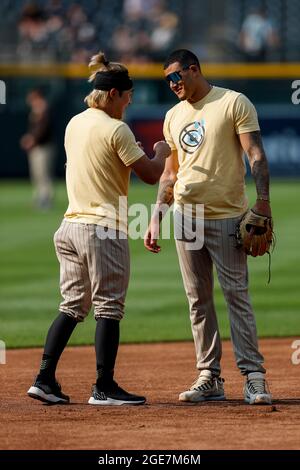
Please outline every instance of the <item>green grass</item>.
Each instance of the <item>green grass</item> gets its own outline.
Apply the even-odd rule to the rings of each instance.
[[[36,346],[42,345],[49,325],[56,316],[60,299],[59,288],[59,267],[55,254],[52,239],[66,208],[66,196],[63,182],[57,185],[55,209],[43,214],[32,209],[30,186],[24,182],[0,182],[0,214],[1,218],[0,247],[0,337],[8,347]],[[255,310],[260,337],[300,335],[299,269],[300,263],[300,251],[297,243],[300,235],[299,200],[299,181],[274,181],[272,188],[272,204],[278,245],[272,257],[272,282],[267,286],[268,258],[249,259],[251,296]],[[123,342],[132,342],[191,339],[187,302],[184,293],[173,240],[162,240],[162,253],[154,256],[143,248],[142,240],[131,241],[131,278],[126,305],[126,314],[122,324],[121,338]],[[71,344],[92,344],[94,337],[94,319],[91,313],[87,320],[78,326],[71,340]],[[130,192],[130,203],[139,202],[153,203],[158,189],[133,182]],[[229,326],[225,304],[218,283],[216,283],[215,297],[222,338],[229,338]],[[249,183],[248,190],[250,201],[254,201],[254,187]]]

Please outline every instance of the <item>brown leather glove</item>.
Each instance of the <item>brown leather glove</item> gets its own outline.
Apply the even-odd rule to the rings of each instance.
[[[273,221],[271,217],[262,216],[257,214],[250,209],[243,217],[237,227],[236,236],[238,244],[243,247],[244,251],[249,255],[255,257],[264,255],[265,253],[269,253],[270,248],[274,246],[274,242]]]

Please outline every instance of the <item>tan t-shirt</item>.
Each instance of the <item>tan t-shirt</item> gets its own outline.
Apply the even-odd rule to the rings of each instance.
[[[180,102],[167,112],[164,124],[164,136],[172,150],[177,150],[179,163],[178,178],[174,188],[175,207],[182,208],[184,204],[204,204],[204,213],[206,218],[217,219],[235,217],[246,211],[248,203],[245,193],[245,165],[242,148],[236,135],[259,130],[259,126],[256,111],[252,103],[243,95],[234,91],[214,86],[203,99],[192,104],[186,101]]]
[[[66,181],[69,204],[65,217],[68,221],[97,224],[127,232],[127,216],[126,205],[131,168],[129,166],[144,155],[144,151],[139,148],[133,134],[125,122],[109,117],[104,111],[93,108],[89,108],[71,119],[67,126],[65,134],[65,147],[67,158]],[[123,195],[123,201],[119,208],[119,199]]]

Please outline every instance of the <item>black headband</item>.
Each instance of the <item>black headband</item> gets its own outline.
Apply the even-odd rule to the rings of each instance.
[[[114,88],[120,91],[130,90],[133,86],[133,83],[129,76],[127,71],[104,71],[102,72],[97,72],[96,76],[93,83],[94,85],[94,89],[99,90],[108,91]]]

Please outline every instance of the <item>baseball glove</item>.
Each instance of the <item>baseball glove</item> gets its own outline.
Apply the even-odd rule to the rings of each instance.
[[[243,248],[247,255],[250,255],[254,257],[263,255],[266,253],[270,253],[270,248],[274,246],[274,240],[273,223],[272,218],[256,214],[253,210],[248,210],[240,222],[237,227],[236,236],[238,244]]]

